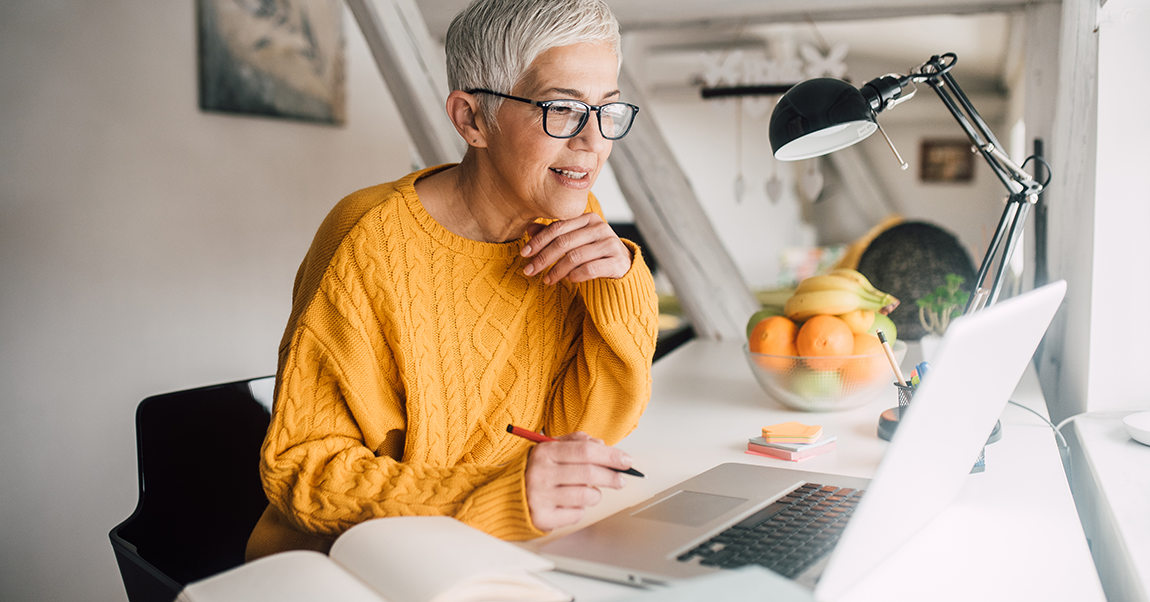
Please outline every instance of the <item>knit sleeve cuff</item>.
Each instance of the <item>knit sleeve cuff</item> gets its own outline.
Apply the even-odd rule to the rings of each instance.
[[[657,319],[658,303],[652,276],[644,260],[639,246],[629,240],[621,239],[632,253],[633,261],[630,270],[620,279],[598,278],[577,284],[589,311],[601,321],[609,322],[630,321],[637,318],[646,319]]]
[[[531,520],[526,494],[525,473],[529,450],[518,456],[508,464],[490,481],[472,495],[469,499],[468,506],[461,514],[463,520],[491,534],[506,540],[526,540],[541,537],[548,534],[536,528]]]

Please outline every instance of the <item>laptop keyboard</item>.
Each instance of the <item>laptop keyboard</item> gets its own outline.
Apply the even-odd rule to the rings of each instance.
[[[698,557],[702,565],[724,568],[735,568],[751,564],[758,564],[784,576],[793,579],[831,551],[864,491],[806,483],[775,502],[679,557],[679,561],[686,562]]]

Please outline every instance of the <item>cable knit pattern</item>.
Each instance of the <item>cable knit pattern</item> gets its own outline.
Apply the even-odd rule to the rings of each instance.
[[[651,276],[636,245],[625,241],[635,257],[632,267],[623,279],[545,286],[540,276],[523,276],[526,260],[518,254],[527,238],[504,244],[481,243],[453,235],[425,212],[413,188],[417,178],[451,166],[439,166],[348,196],[333,209],[317,234],[296,278],[292,314],[280,348],[275,410],[262,451],[261,476],[271,504],[249,540],[249,559],[290,548],[326,549],[341,532],[366,519],[396,515],[448,515],[507,540],[542,536],[530,521],[523,478],[530,443],[504,432],[509,422],[557,436],[581,429],[613,445],[635,427],[650,395],[650,368],[657,332],[657,303]],[[601,212],[590,194],[588,210]]]

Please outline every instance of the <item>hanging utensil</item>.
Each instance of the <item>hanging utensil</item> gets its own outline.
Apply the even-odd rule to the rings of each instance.
[[[765,183],[764,189],[768,198],[773,204],[777,204],[781,198],[783,190],[783,186],[781,181],[778,176],[778,162],[773,156],[769,158],[771,170],[768,178]],[[774,104],[775,99],[772,96],[769,100],[771,106]],[[768,105],[767,114],[770,114],[773,107]]]
[[[745,190],[745,183],[743,175],[742,148],[742,97],[736,99],[735,128],[736,130],[735,135],[736,151],[735,155],[736,171],[736,176],[734,185],[735,199],[737,204],[741,204]]]
[[[806,161],[806,168],[800,180],[803,196],[810,202],[814,203],[819,201],[824,184],[824,177],[819,167],[819,158],[813,158]]]

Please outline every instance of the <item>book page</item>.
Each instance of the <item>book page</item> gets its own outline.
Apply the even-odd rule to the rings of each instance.
[[[376,519],[357,525],[338,538],[330,553],[332,558],[393,602],[440,602],[474,600],[530,600],[563,602],[572,598],[535,577],[533,573],[551,570],[555,566],[550,561],[448,517],[425,516],[421,517],[395,517]]]
[[[322,553],[298,550],[285,552],[262,558],[188,585],[177,598],[177,602],[309,602],[320,600],[338,600],[342,602],[389,602]]]

